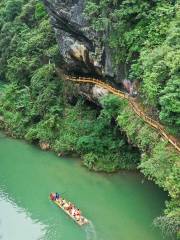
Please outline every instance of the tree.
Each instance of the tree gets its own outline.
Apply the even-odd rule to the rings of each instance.
[[[8,21],[13,21],[15,18],[16,17],[20,14],[23,2],[19,0],[8,0],[6,6],[4,14],[5,14],[5,20]]]

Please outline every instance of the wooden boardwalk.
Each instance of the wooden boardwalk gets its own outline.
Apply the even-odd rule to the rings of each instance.
[[[69,76],[65,75],[65,80],[67,80],[75,82],[80,84],[85,83],[95,84],[107,90],[111,93],[118,96],[123,99],[127,99],[130,107],[132,108],[135,113],[149,125],[158,131],[164,139],[168,141],[176,150],[180,152],[180,144],[178,140],[174,137],[166,132],[164,126],[162,125],[158,122],[148,116],[147,115],[138,105],[137,102],[133,101],[135,100],[127,94],[113,87],[108,84],[103,82],[103,81],[91,78],[80,77],[78,78],[71,76]]]

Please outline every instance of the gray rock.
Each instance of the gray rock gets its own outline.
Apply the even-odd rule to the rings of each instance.
[[[85,0],[43,0],[49,14],[55,31],[58,44],[59,44],[60,52],[64,60],[64,64],[62,67],[70,74],[83,75],[94,76],[102,78],[108,78],[115,79],[116,82],[119,82],[119,80],[124,79],[125,73],[125,68],[121,65],[118,70],[113,68],[112,59],[112,51],[107,44],[103,45],[102,40],[102,35],[92,30],[88,21],[87,17],[83,14],[85,6]],[[104,33],[104,37],[108,37],[108,33]]]
[[[110,81],[113,86],[122,88],[125,79],[127,79],[128,66],[125,63],[115,67],[113,65],[112,57],[113,53],[117,49],[111,49],[108,44],[103,42],[102,38],[108,39],[108,30],[102,34],[94,31],[91,27],[87,17],[84,16],[85,0],[43,0],[50,17],[56,36],[57,41],[63,61],[61,66],[56,66],[61,77],[63,72],[68,75],[85,76],[98,78]],[[77,94],[82,96],[100,106],[100,98],[108,93],[105,89],[89,84],[76,84]],[[126,92],[130,93],[128,89],[124,88]]]

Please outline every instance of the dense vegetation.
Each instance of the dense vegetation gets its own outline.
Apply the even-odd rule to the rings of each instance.
[[[69,103],[76,89],[59,79],[55,71],[55,65],[58,65],[61,61],[53,32],[50,25],[49,20],[42,4],[35,0],[27,1],[18,1],[5,1],[1,3],[0,22],[1,31],[0,36],[0,53],[1,59],[0,72],[1,78],[6,80],[9,84],[5,90],[0,105],[0,113],[4,116],[5,122],[3,127],[13,136],[26,139],[26,140],[37,143],[46,143],[59,154],[69,154],[75,153],[83,157],[83,162],[88,168],[96,170],[114,171],[120,168],[134,168],[139,158],[139,152],[127,144],[126,137],[121,134],[117,127],[113,127],[112,117],[106,111],[106,107],[102,110],[97,110],[81,99],[75,99],[73,106]]]
[[[180,183],[179,178],[180,174],[179,161],[179,153],[169,146],[157,133],[140,119],[134,112],[129,110],[128,104],[125,104],[117,114],[117,118],[118,124],[126,133],[129,139],[131,139],[132,143],[139,147],[141,153],[141,162],[139,168],[143,173],[146,176],[168,192],[170,197],[171,197],[171,201],[167,203],[167,208],[165,211],[165,216],[160,217],[155,220],[155,224],[161,227],[164,233],[173,234],[177,233],[179,231],[180,221],[179,199],[180,187]],[[128,123],[131,122],[131,124]]]
[[[136,0],[122,0],[118,1],[104,0],[88,0],[86,6],[85,14],[89,16],[92,28],[106,38],[102,39],[102,44],[107,43],[112,50],[115,69],[120,64],[124,64],[130,66],[126,77],[132,81],[137,80],[140,82],[139,94],[142,102],[153,116],[161,121],[172,134],[179,136],[180,132],[180,40],[180,6],[177,0],[160,0],[156,1]],[[139,167],[144,174],[155,181],[160,186],[167,190],[172,199],[167,205],[165,215],[155,220],[155,224],[160,226],[164,232],[175,233],[179,231],[180,225],[180,202],[179,155],[167,147],[167,143],[160,141],[159,136],[131,112],[125,103],[120,105],[122,109],[116,113],[117,120],[120,128],[124,130],[132,143],[139,147],[140,151],[142,152],[141,163]]]
[[[127,77],[132,80],[138,80],[140,83],[140,93],[142,100],[163,123],[166,124],[170,131],[177,135],[180,135],[180,98],[179,94],[180,88],[179,82],[180,76],[180,40],[180,6],[177,0],[121,0],[117,1],[105,0],[87,0],[86,14],[89,16],[93,28],[101,33],[106,32],[103,42],[107,41],[113,52],[113,58],[115,67],[119,64],[127,64],[130,68]],[[106,37],[108,33],[109,38]]]
[[[49,22],[49,19],[42,4],[36,0],[1,0],[0,6],[0,78],[9,83],[3,90],[0,103],[0,114],[4,119],[2,126],[9,134],[15,137],[24,138],[29,141],[37,144],[46,143],[59,154],[77,154],[81,156],[84,163],[89,169],[111,171],[125,168],[131,169],[135,167],[140,159],[139,152],[141,152],[141,161],[139,167],[143,173],[170,193],[171,200],[167,205],[164,216],[158,218],[155,222],[165,230],[172,234],[177,233],[180,225],[179,214],[179,195],[180,191],[179,178],[179,167],[178,155],[173,149],[169,148],[167,143],[162,141],[159,135],[136,116],[128,107],[126,102],[122,101],[111,95],[101,98],[102,109],[98,109],[77,95],[77,89],[71,84],[63,81],[56,75],[56,66],[60,64],[61,60],[55,38]],[[128,78],[141,80],[141,96],[144,103],[148,105],[169,128],[173,132],[177,135],[180,127],[179,116],[180,111],[179,92],[179,28],[179,8],[176,1],[139,1],[135,0],[113,1],[104,0],[94,1],[90,0],[87,4],[86,12],[90,17],[93,27],[98,31],[103,32],[108,29],[109,37],[108,41],[111,48],[118,49],[114,53],[114,65],[125,63],[131,66]]]

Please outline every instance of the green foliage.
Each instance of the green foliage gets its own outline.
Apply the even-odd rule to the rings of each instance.
[[[6,4],[5,11],[4,10],[5,20],[8,21],[13,21],[16,16],[18,16],[21,10],[23,2],[20,0],[8,0]]]
[[[143,103],[155,113],[167,128],[172,133],[178,136],[180,132],[180,104],[179,85],[180,73],[179,68],[180,50],[180,14],[179,1],[169,0],[148,1],[140,0],[123,0],[119,1],[99,0],[88,0],[86,5],[85,14],[88,15],[92,28],[100,34],[103,44],[109,44],[113,56],[114,68],[118,70],[120,63],[129,67],[128,77],[132,80],[138,80],[140,83],[140,96]],[[115,115],[119,112],[117,119],[120,128],[124,130],[128,138],[129,142],[139,147],[142,154],[142,163],[139,165],[143,173],[162,187],[169,192],[173,202],[178,203],[179,189],[179,172],[178,155],[167,148],[166,143],[160,141],[158,134],[150,128],[129,109],[127,105],[120,104],[113,109],[110,98],[105,105],[109,105]],[[180,217],[177,216],[178,208],[173,206],[171,209],[167,206],[170,213],[165,212],[166,215],[159,218],[157,222],[162,229],[173,233],[177,233]],[[177,214],[172,215],[173,211]]]
[[[112,172],[117,171],[115,170],[119,169],[119,159],[118,161],[119,156],[115,154],[98,155],[93,153],[92,151],[84,156],[84,165],[90,169],[90,170]],[[127,164],[126,162],[124,166],[123,164],[122,157],[121,160],[121,168],[127,168]]]
[[[164,235],[165,235],[172,238],[172,239],[177,235],[175,234],[179,231],[180,227],[180,224],[179,219],[174,217],[161,216],[157,218],[154,221],[155,226],[160,227]],[[179,239],[179,237],[176,238]]]
[[[154,147],[154,148],[151,154],[153,154],[151,156],[147,156],[145,157],[140,165],[140,168],[142,168],[145,175],[149,176],[155,180],[158,185],[163,186],[166,191],[167,189],[172,198],[177,198],[179,193],[180,189],[179,183],[177,182],[179,173],[178,169],[178,165],[177,165],[179,157],[174,151],[170,151],[166,149],[166,144],[168,143],[163,142],[158,144]],[[171,173],[170,171],[171,168]]]
[[[163,91],[161,91],[160,103],[161,105],[160,119],[167,124],[167,125],[172,126],[172,125],[176,127],[176,132],[180,132],[180,89],[180,85],[179,78],[175,77],[172,80],[172,78],[168,81],[166,86]]]
[[[35,12],[35,17],[38,21],[39,20],[45,17],[46,15],[45,7],[44,7],[43,3],[38,2],[36,5]]]
[[[164,216],[157,217],[154,221],[155,226],[159,227],[164,232],[162,233],[171,239],[175,239],[177,235],[177,239],[179,239],[180,235],[180,211],[179,198],[174,198],[176,199],[173,199],[169,202],[166,203],[166,207],[167,207],[165,211],[166,215]]]
[[[95,167],[99,159],[99,156],[98,155],[93,153],[94,152],[91,152],[84,155],[84,160],[83,162],[86,167],[87,167],[89,168],[87,169],[94,170]]]
[[[56,64],[62,64],[62,60],[59,56],[59,52],[58,47],[43,5],[35,0],[21,2],[21,7],[16,18],[7,19],[1,14],[2,26],[0,36],[0,56],[1,60],[0,73],[3,78],[10,83],[1,100],[0,107],[0,111],[6,121],[5,125],[6,130],[14,136],[23,137],[28,141],[38,143],[46,142],[58,153],[65,154],[76,153],[82,157],[84,164],[88,166],[87,162],[93,161],[97,158],[95,170],[114,171],[121,168],[134,168],[138,162],[139,154],[134,148],[128,147],[125,137],[121,135],[118,129],[113,127],[112,119],[115,115],[115,110],[119,103],[112,95],[110,99],[102,100],[103,109],[99,112],[85,105],[82,101],[78,101],[76,105],[72,106],[68,103],[68,99],[74,94],[73,88],[66,83],[66,85],[58,79],[55,69]],[[5,0],[2,10],[7,8]]]
[[[131,0],[112,1],[100,0],[88,0],[86,6],[85,12],[89,17],[92,27],[102,35],[103,42],[109,45],[113,54],[114,67],[117,68],[119,64],[125,64],[130,66],[128,75],[132,80],[137,79],[141,82],[141,94],[143,103],[156,110],[157,114],[164,124],[174,133],[178,135],[179,131],[179,104],[180,100],[178,96],[179,86],[175,90],[177,79],[180,80],[179,69],[179,43],[180,33],[179,29],[180,23],[180,10],[178,1],[162,0],[157,1]]]
[[[128,139],[130,139],[133,144],[138,145],[139,149],[143,152],[149,152],[152,150],[159,140],[158,138],[158,134],[152,130],[149,126],[145,125],[143,121],[135,115],[135,113],[127,106],[125,107],[123,107],[121,111],[120,110],[119,115],[117,119],[119,125],[126,133],[128,137]]]
[[[137,77],[141,75],[142,82],[141,89],[141,94],[142,92],[144,102],[148,105],[154,108],[156,107],[159,113],[159,117],[162,122],[168,126],[174,134],[178,135],[180,131],[180,124],[179,120],[180,114],[179,82],[180,77],[179,70],[179,64],[180,54],[179,49],[180,45],[179,43],[180,33],[179,29],[180,23],[179,19],[180,13],[178,6],[175,12],[176,12],[174,19],[168,26],[165,37],[163,42],[157,46],[150,48],[148,42],[142,50],[137,64],[132,67],[134,67],[133,71]]]
[[[98,0],[98,1],[91,0],[87,2],[85,12],[90,18],[92,26],[96,31],[102,31],[107,30],[109,33],[109,43],[112,48],[118,49],[118,51],[114,51],[114,59],[116,64],[126,61],[132,61],[137,54],[140,53],[145,41],[147,41],[148,45],[154,45],[158,44],[162,42],[168,28],[169,22],[173,17],[175,8],[173,4],[169,1],[156,1],[156,3],[153,1],[134,0],[111,1]]]
[[[178,214],[178,201],[180,189],[179,182],[179,166],[177,154],[167,147],[165,142],[161,141],[159,135],[149,127],[130,110],[127,102],[112,95],[101,98],[102,110],[96,110],[86,104],[81,99],[72,105],[69,104],[69,99],[76,96],[73,86],[60,80],[56,75],[55,66],[63,63],[59,55],[58,47],[45,10],[41,2],[34,0],[1,0],[0,8],[0,78],[9,83],[0,96],[0,114],[5,118],[4,128],[11,136],[22,138],[35,143],[45,142],[49,143],[52,149],[61,154],[76,153],[82,157],[84,165],[93,170],[111,172],[120,169],[134,169],[139,162],[140,155],[137,146],[141,152],[141,163],[139,167],[143,173],[169,192],[172,200],[168,205],[164,216],[157,220],[158,224],[163,228],[176,233],[179,219]],[[132,66],[128,76],[141,80],[141,92],[149,105],[155,107],[159,113],[161,120],[170,127],[175,126],[178,132],[179,122],[179,82],[179,10],[176,1],[160,0],[156,1],[130,0],[113,1],[107,0],[90,0],[87,5],[86,11],[95,30],[100,32],[103,41],[107,41],[113,52],[113,57],[115,68],[118,64],[125,63]]]
[[[36,25],[35,16],[35,1],[37,0],[29,0],[27,3],[22,6],[22,8],[21,12],[19,16],[20,21],[21,21],[27,25],[29,28],[30,26],[30,28],[35,26]]]
[[[120,168],[134,168],[137,163],[139,156],[136,150],[132,151],[132,149],[127,147],[126,143],[116,128],[113,128],[109,119],[108,121],[105,114],[104,116],[104,108],[97,119],[96,115],[97,113],[89,109],[85,108],[84,104],[79,102],[74,108],[65,108],[65,118],[66,120],[62,122],[61,129],[59,135],[59,137],[56,141],[54,147],[57,152],[68,153],[76,152],[82,156],[84,165],[88,166],[91,169],[105,171],[114,171]],[[129,154],[125,152],[129,150]]]
[[[159,135],[139,118],[128,106],[124,106],[122,105],[117,118],[118,123],[122,130],[124,130],[128,138],[132,143],[134,145],[138,146],[141,151],[141,160],[138,168],[143,172],[143,174],[153,181],[169,193],[171,200],[167,207],[165,211],[165,215],[158,218],[153,222],[157,225],[167,234],[173,235],[177,233],[180,222],[179,211],[179,202],[180,184],[179,178],[180,174],[179,161],[179,153],[167,146],[167,142],[161,139]]]
[[[101,102],[102,107],[104,108],[106,113],[110,116],[116,117],[118,113],[122,108],[123,105],[124,107],[126,103],[125,101],[121,101],[117,96],[113,95],[109,95],[107,98],[106,96],[102,98],[100,102]]]

